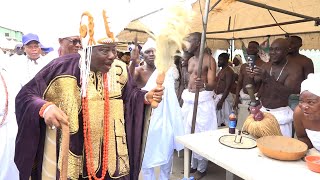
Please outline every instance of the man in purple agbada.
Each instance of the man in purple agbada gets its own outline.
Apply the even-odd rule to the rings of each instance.
[[[116,60],[116,39],[105,35],[99,39],[96,38],[95,44],[85,43],[89,46],[84,48],[84,55],[74,54],[66,55],[54,60],[46,66],[28,83],[22,88],[16,98],[16,112],[18,127],[18,134],[16,140],[15,162],[19,171],[21,180],[33,179],[60,178],[61,167],[67,166],[67,179],[88,179],[96,177],[104,179],[137,180],[141,166],[142,136],[144,125],[144,108],[153,101],[161,102],[163,93],[163,87],[154,89],[148,92],[138,89],[132,79],[125,63]],[[62,125],[69,125],[70,140],[68,148],[68,163],[64,165],[61,157]],[[81,36],[85,41],[86,34]],[[103,148],[105,143],[107,148]]]

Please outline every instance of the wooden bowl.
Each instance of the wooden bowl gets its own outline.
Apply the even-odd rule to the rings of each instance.
[[[257,146],[262,153],[266,156],[274,159],[288,161],[297,160],[303,157],[306,153],[308,149],[308,147],[305,143],[295,139],[283,136],[266,136],[259,138],[257,141]]]
[[[307,165],[310,170],[315,172],[320,173],[320,156],[306,156],[305,159]]]

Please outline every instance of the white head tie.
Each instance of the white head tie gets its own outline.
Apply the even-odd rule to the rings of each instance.
[[[141,50],[141,52],[145,52],[147,50],[152,48],[155,49],[156,48],[156,44],[154,40],[150,38],[148,38],[147,42],[144,44]]]
[[[301,83],[301,94],[304,91],[308,91],[320,97],[320,84],[319,86],[320,78],[320,73],[316,73],[314,74],[312,73],[308,75],[308,78]]]

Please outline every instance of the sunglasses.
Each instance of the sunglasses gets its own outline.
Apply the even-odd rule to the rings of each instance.
[[[81,46],[81,41],[82,40],[78,39],[64,38],[65,39],[69,41],[70,43],[71,41],[74,46],[75,46],[79,43]]]

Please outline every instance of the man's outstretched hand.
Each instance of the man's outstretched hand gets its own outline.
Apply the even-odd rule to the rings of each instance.
[[[164,88],[162,85],[161,87],[157,87],[148,92],[147,91],[146,97],[147,101],[151,103],[153,107],[154,106],[156,106],[152,108],[156,108],[158,106],[158,102],[159,104],[162,100],[163,92]]]

